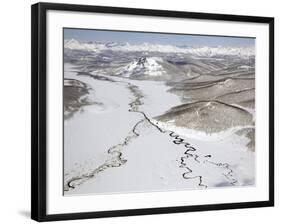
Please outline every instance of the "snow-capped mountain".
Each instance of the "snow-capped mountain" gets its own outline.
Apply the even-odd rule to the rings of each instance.
[[[137,59],[123,67],[118,71],[117,70],[117,75],[120,75],[125,77],[129,77],[141,75],[158,76],[162,75],[162,74],[166,73],[160,63],[164,61],[161,58],[157,57],[148,57],[150,58],[145,57],[141,57]]]
[[[81,50],[92,51],[98,53],[102,51],[109,50],[113,51],[146,52],[174,53],[182,53],[200,57],[211,57],[223,55],[225,56],[230,55],[238,56],[243,57],[249,57],[255,55],[255,50],[254,46],[240,47],[224,47],[220,46],[214,47],[210,47],[206,46],[202,47],[192,47],[180,46],[166,45],[146,43],[140,44],[119,43],[115,42],[81,42],[74,39],[64,41],[64,46],[66,49],[77,50]]]
[[[72,40],[65,40],[64,43],[64,48],[74,50],[82,50],[91,51],[100,52],[101,50],[105,50],[107,49],[105,45],[104,44],[100,44],[96,42],[80,42],[74,39],[70,39]]]

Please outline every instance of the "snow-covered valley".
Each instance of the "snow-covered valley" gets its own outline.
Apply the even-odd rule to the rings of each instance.
[[[206,189],[215,187],[246,186],[255,184],[255,152],[250,150],[247,146],[251,140],[244,134],[237,134],[245,129],[254,127],[251,121],[241,126],[234,124],[232,128],[224,120],[218,121],[226,126],[222,132],[206,133],[202,130],[179,127],[171,117],[169,111],[182,105],[185,101],[177,91],[170,91],[177,86],[166,80],[158,80],[153,74],[150,79],[137,75],[131,78],[133,74],[141,74],[144,70],[144,76],[148,76],[151,69],[142,67],[136,69],[138,62],[132,61],[133,68],[124,63],[123,70],[127,67],[128,74],[123,72],[118,75],[108,75],[108,70],[100,68],[96,69],[91,68],[92,62],[86,61],[86,63],[65,63],[64,78],[70,80],[76,80],[87,85],[87,94],[79,97],[85,101],[73,115],[65,120],[64,125],[64,195],[140,192],[192,189]],[[152,72],[156,72],[162,69],[176,69],[170,65],[164,64],[155,66],[149,59],[148,64],[153,67]],[[120,72],[120,65],[117,69],[111,64],[111,70]],[[165,114],[169,114],[168,118],[157,119]],[[188,68],[195,74],[194,66]],[[169,71],[166,75],[170,80]]]

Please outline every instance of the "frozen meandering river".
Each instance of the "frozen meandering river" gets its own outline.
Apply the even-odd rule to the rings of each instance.
[[[246,149],[247,140],[230,133],[222,139],[214,139],[194,138],[190,135],[182,133],[169,129],[169,124],[158,123],[154,118],[162,114],[171,108],[181,104],[180,97],[168,91],[169,87],[164,82],[154,81],[142,81],[110,76],[105,76],[94,73],[81,73],[72,66],[66,63],[65,68],[65,78],[75,79],[87,84],[90,88],[87,98],[94,103],[83,107],[69,119],[65,120],[64,125],[64,187],[66,195],[77,194],[116,193],[176,190],[191,189],[201,189],[224,186],[239,186],[254,183],[255,158],[254,153]]]

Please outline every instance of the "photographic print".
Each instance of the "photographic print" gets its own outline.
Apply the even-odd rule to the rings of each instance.
[[[64,159],[63,191],[65,196],[99,194],[189,190],[255,186],[255,152],[255,37],[250,37],[138,32],[69,28],[63,28],[64,61],[63,84]]]
[[[274,18],[267,17],[129,8],[49,3],[32,4],[31,91],[31,218],[37,221],[51,221],[200,211],[249,208],[274,206]]]

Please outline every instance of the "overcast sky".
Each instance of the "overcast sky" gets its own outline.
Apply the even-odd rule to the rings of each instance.
[[[147,43],[166,44],[177,45],[200,46],[250,46],[255,44],[255,39],[253,38],[230,37],[216,36],[191,35],[189,34],[171,34],[149,33],[140,32],[106,31],[99,30],[79,29],[64,29],[64,39],[75,39],[81,41],[93,41],[116,42],[128,42],[132,44],[137,44],[147,42]]]

